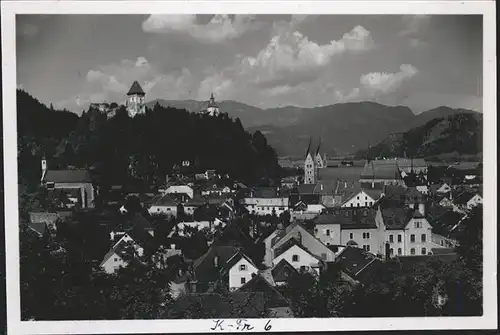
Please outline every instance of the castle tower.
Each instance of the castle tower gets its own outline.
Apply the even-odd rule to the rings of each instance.
[[[215,116],[219,115],[219,107],[217,103],[215,101],[213,93],[212,93],[208,104],[207,111],[205,112],[211,116]]]
[[[304,184],[315,184],[316,182],[317,172],[316,167],[316,163],[310,151],[311,141],[310,142],[305,156],[304,171]]]
[[[145,114],[145,93],[137,81],[134,81],[127,95],[127,110],[129,117],[134,117],[138,114]]]

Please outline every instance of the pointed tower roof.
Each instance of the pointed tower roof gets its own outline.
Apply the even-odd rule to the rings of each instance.
[[[145,95],[145,93],[137,81],[134,81],[127,95]]]
[[[311,146],[311,137],[309,143],[305,156],[305,158],[307,158],[310,152]]]
[[[321,137],[320,137],[318,146],[316,152],[316,156],[320,155],[319,154],[320,149],[321,145]]]
[[[215,99],[213,93],[211,93],[211,96],[209,102],[208,107],[214,107],[218,108],[218,106],[216,102],[215,103]]]

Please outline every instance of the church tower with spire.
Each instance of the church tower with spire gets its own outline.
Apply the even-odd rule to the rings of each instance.
[[[319,169],[324,168],[326,163],[327,162],[324,162],[322,157],[321,156],[320,152],[321,142],[321,137],[316,151],[315,158],[316,168]]]
[[[207,108],[206,113],[211,116],[218,116],[220,113],[218,104],[215,101],[215,99],[213,94],[212,92],[210,99],[208,103],[208,107]]]
[[[317,171],[315,159],[314,160],[313,155],[311,152],[311,139],[305,156],[304,169],[304,184],[315,184],[317,181]]]
[[[129,117],[134,117],[138,114],[145,114],[145,93],[137,81],[134,81],[127,95],[127,101],[126,106]]]

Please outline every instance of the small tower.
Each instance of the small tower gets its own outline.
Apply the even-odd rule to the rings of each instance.
[[[129,117],[134,117],[138,114],[145,114],[145,93],[137,81],[134,81],[127,95],[127,110]]]
[[[305,156],[304,171],[304,184],[315,184],[316,182],[316,164],[312,154],[311,155],[310,149],[311,145],[311,141],[310,140],[309,145]]]
[[[220,113],[218,104],[215,101],[213,93],[212,92],[210,99],[208,103],[208,106],[206,111],[208,115],[212,116],[216,116]]]

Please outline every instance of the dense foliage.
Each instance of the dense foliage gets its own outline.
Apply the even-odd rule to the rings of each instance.
[[[213,117],[157,105],[147,111],[146,115],[139,115],[132,119],[128,117],[123,106],[118,109],[116,116],[108,120],[105,114],[93,109],[84,112],[80,117],[67,111],[59,111],[48,108],[23,91],[18,91],[18,112],[19,162],[21,182],[35,186],[40,177],[40,160],[45,155],[48,159],[50,168],[66,167],[70,165],[78,167],[94,167],[96,176],[104,188],[113,183],[122,184],[137,183],[144,184],[161,183],[165,181],[165,175],[173,173],[174,165],[180,165],[183,160],[189,160],[194,166],[191,172],[203,172],[208,169],[213,169],[245,183],[258,184],[267,184],[271,180],[279,177],[279,168],[275,151],[268,144],[261,132],[247,133],[238,119],[233,120],[225,114]]]

